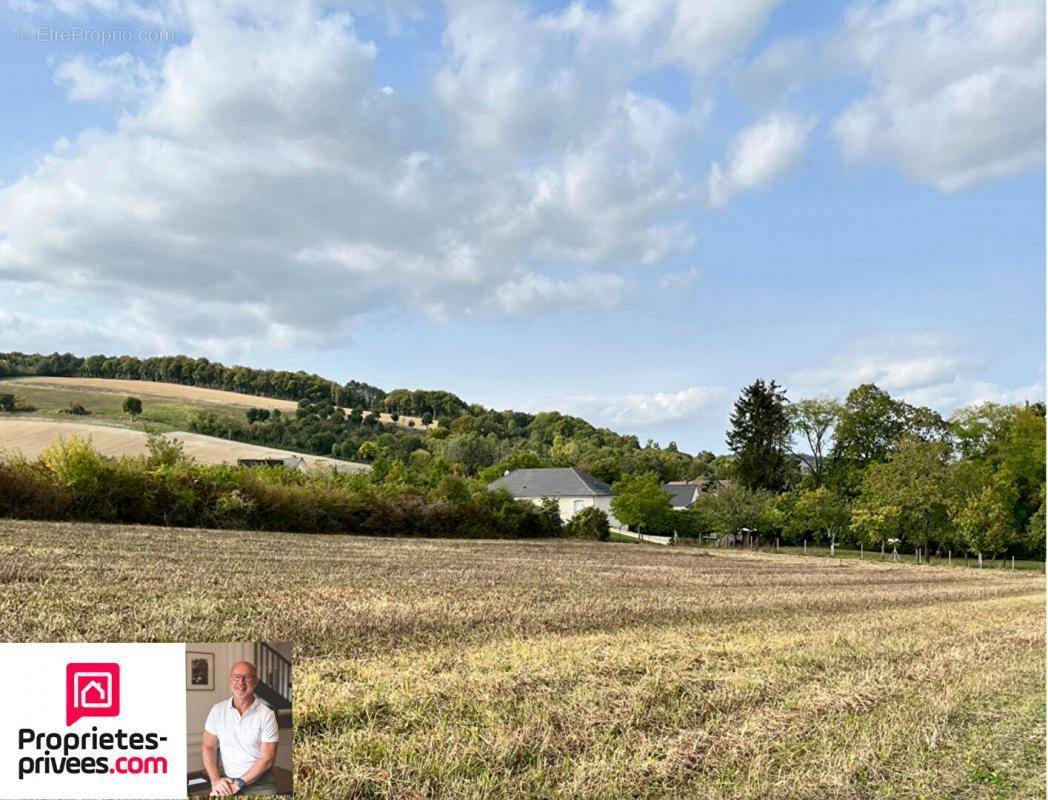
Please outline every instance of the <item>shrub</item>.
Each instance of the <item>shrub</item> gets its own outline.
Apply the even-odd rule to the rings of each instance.
[[[560,514],[558,501],[554,498],[544,498],[540,508],[540,514],[542,525],[547,536],[560,536],[563,532],[563,524]]]
[[[170,439],[154,432],[149,432],[147,440],[147,446],[149,453],[147,460],[147,466],[152,469],[163,468],[170,468],[188,462],[184,452],[184,446],[182,442],[176,439]]]
[[[66,408],[61,410],[60,413],[64,413],[74,415],[89,415],[90,413],[82,404],[76,403],[72,403]]]
[[[16,409],[15,395],[8,393],[4,393],[0,395],[0,411],[9,412],[14,412]]]
[[[595,507],[586,507],[575,513],[564,526],[564,535],[569,538],[594,539],[601,541],[607,541],[610,536],[609,523],[607,515],[603,510]]]

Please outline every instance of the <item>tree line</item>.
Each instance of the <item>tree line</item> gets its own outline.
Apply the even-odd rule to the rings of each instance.
[[[908,404],[870,383],[854,388],[844,399],[816,398],[790,403],[781,385],[759,379],[744,389],[734,406],[726,441],[733,455],[726,485],[711,482],[692,510],[672,511],[656,475],[634,476],[617,484],[618,519],[658,532],[674,530],[690,535],[735,536],[741,530],[758,539],[813,540],[916,549],[928,552],[966,551],[978,554],[1045,557],[1045,404],[1009,405],[990,403],[960,409],[946,419],[932,409]]]

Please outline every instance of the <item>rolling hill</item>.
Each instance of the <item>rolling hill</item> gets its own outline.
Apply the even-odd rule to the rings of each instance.
[[[17,451],[30,460],[37,458],[45,449],[61,438],[76,436],[90,439],[95,449],[103,455],[116,457],[143,455],[147,453],[147,434],[143,431],[102,424],[20,417],[0,419],[0,450]],[[371,470],[368,465],[227,440],[199,434],[180,431],[164,434],[169,438],[182,442],[186,454],[202,464],[235,464],[239,458],[281,458],[295,456],[303,458],[310,467],[325,469],[332,468],[342,471],[361,472]]]

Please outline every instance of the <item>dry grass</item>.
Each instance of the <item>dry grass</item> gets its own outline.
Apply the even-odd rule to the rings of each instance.
[[[389,540],[60,524],[0,522],[0,638],[14,640],[217,640],[288,639],[296,642],[296,795],[309,797],[482,798],[1033,798],[1044,797],[1044,575],[875,564],[611,544]]]
[[[12,419],[0,419],[0,450],[19,452],[29,460],[35,460],[42,452],[60,439],[75,435],[90,440],[97,451],[106,456],[134,456],[147,454],[147,434],[142,431],[110,426],[79,422],[16,417]],[[235,464],[239,458],[278,458],[299,456],[312,468],[359,472],[370,470],[370,466],[336,459],[227,440],[195,433],[171,432],[164,435],[168,438],[182,442],[186,455],[203,464]]]
[[[17,392],[19,387],[47,387],[113,393],[125,397],[130,395],[142,398],[152,398],[195,401],[214,405],[229,406],[246,409],[257,407],[293,412],[297,409],[297,403],[289,400],[266,398],[233,392],[177,384],[134,380],[68,377],[53,377],[35,376],[9,379],[3,384],[9,387],[7,391]]]
[[[58,407],[68,406],[69,402],[87,401],[100,395],[110,395],[119,402],[126,396],[135,396],[146,400],[177,401],[222,409],[245,409],[254,408],[277,409],[284,413],[294,413],[298,406],[296,401],[265,397],[228,391],[160,382],[118,379],[35,376],[5,379],[0,385],[6,391],[23,396],[33,404],[39,406],[48,402],[48,393],[63,398]],[[415,427],[422,430],[437,426],[436,421],[429,426],[424,425],[420,417],[401,415],[396,424],[402,427]],[[380,412],[379,416],[381,423],[393,423],[391,414]],[[365,417],[374,412],[364,411]]]

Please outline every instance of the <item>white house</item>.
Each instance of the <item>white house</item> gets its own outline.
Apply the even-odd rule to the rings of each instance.
[[[488,485],[489,490],[504,488],[517,500],[528,500],[539,506],[547,498],[555,499],[558,503],[561,519],[566,521],[583,508],[595,507],[605,511],[612,527],[622,527],[611,511],[611,500],[614,495],[611,487],[574,467],[564,468],[539,468],[514,470]]]

